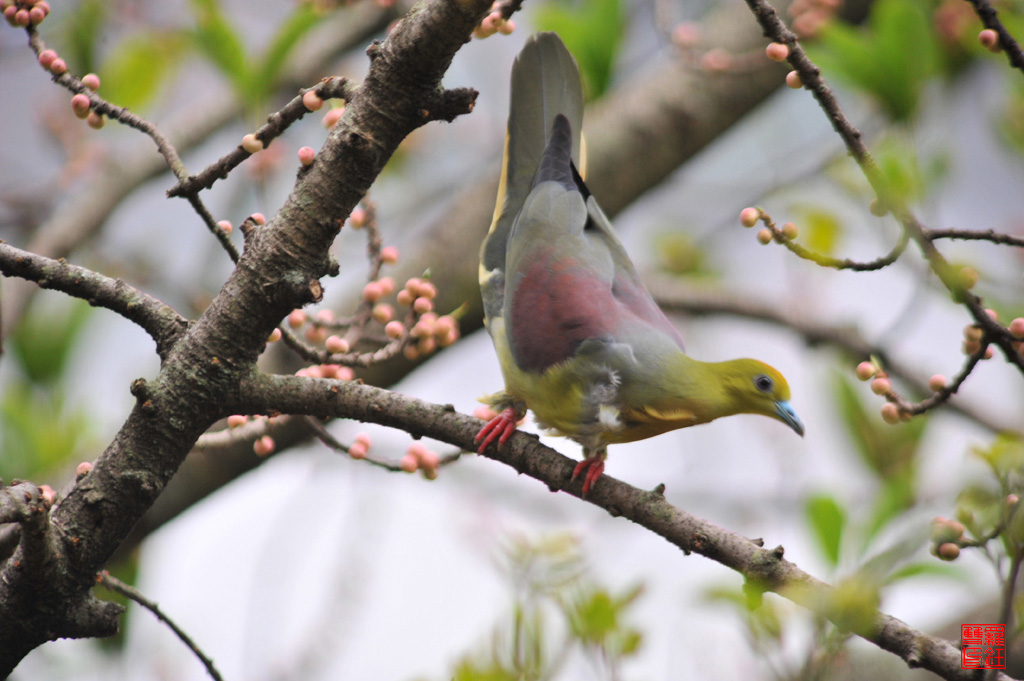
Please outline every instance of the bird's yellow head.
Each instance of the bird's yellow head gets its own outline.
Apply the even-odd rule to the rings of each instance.
[[[790,404],[790,389],[786,380],[776,369],[760,361],[751,359],[739,359],[715,364],[717,374],[733,413],[743,413],[760,414],[780,420],[803,437],[805,427]]]

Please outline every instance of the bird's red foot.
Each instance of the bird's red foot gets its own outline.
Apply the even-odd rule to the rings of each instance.
[[[499,447],[503,446],[516,430],[520,416],[513,407],[509,407],[490,420],[477,434],[474,441],[481,443],[477,451],[482,454],[487,447],[497,439]]]
[[[579,462],[574,469],[571,479],[573,482],[585,471],[583,486],[582,491],[582,496],[586,497],[592,487],[603,472],[604,468],[604,462],[603,458],[597,457],[586,458]]]

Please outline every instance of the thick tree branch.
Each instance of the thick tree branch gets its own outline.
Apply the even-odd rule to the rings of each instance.
[[[653,492],[644,491],[604,475],[584,500],[616,517],[622,516],[657,534],[687,553],[696,552],[735,570],[758,588],[772,591],[842,625],[843,615],[832,606],[833,588],[783,558],[783,548],[764,549],[748,539],[670,505],[663,495],[663,486]],[[389,391],[352,382],[282,376],[255,375],[243,383],[239,400],[245,409],[259,412],[276,411],[322,417],[349,418],[398,428],[412,434],[429,437],[472,451],[481,420],[455,412],[451,405],[437,405]],[[923,633],[884,613],[876,612],[870,617],[870,625],[854,633],[903,659],[911,668],[926,668],[949,680],[974,681],[974,671],[960,669],[960,650],[953,643]],[[483,455],[501,462],[545,484],[553,492],[562,491],[580,498],[582,483],[569,481],[576,462],[537,442],[535,437],[518,432],[503,449],[489,448]]]
[[[107,308],[136,323],[152,337],[156,343],[159,356],[164,360],[173,345],[187,329],[188,321],[182,317],[170,306],[138,290],[119,279],[113,279],[88,269],[59,260],[54,260],[22,250],[0,241],[0,273],[9,277],[18,277],[35,282],[42,288],[61,291],[69,295],[86,300],[92,305]]]
[[[54,258],[64,257],[99,231],[112,211],[134,190],[166,170],[165,160],[153,151],[149,140],[102,160],[79,192],[61,203],[50,218],[34,232],[25,250]],[[395,17],[394,8],[384,9],[373,3],[359,3],[335,12],[297,49],[295,58],[282,79],[286,87],[298,87],[321,77],[328,63],[339,54],[384,29]],[[201,103],[192,102],[162,125],[166,137],[182,154],[194,148],[236,119],[243,105],[231,88],[220,88],[220,95]],[[8,328],[14,328],[37,287],[15,281],[4,287],[4,318]]]
[[[61,565],[60,580],[41,588],[9,561],[0,572],[0,623],[12,623],[0,631],[0,676],[8,674],[29,650],[55,636],[96,635],[102,628],[85,629],[83,616],[109,613],[93,607],[88,594],[96,575],[171,479],[200,434],[232,410],[241,382],[255,370],[255,363],[274,327],[292,310],[318,299],[322,289],[317,279],[333,271],[328,251],[340,227],[339,219],[349,214],[406,135],[424,122],[420,112],[441,90],[440,82],[453,57],[490,6],[488,0],[423,2],[392,29],[387,40],[372,49],[370,73],[310,167],[302,173],[280,213],[265,226],[251,231],[236,269],[200,318],[181,337],[165,357],[158,376],[150,381],[136,380],[131,387],[137,403],[115,439],[51,512],[51,526]],[[64,594],[67,606],[57,612],[42,606],[55,590]],[[33,621],[25,614],[39,611],[46,614]]]

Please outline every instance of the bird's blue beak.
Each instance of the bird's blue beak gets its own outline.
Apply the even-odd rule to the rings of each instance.
[[[796,433],[802,437],[805,432],[804,425],[788,401],[775,401],[776,414],[778,418],[792,428]]]

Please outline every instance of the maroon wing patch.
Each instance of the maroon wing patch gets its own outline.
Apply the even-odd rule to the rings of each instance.
[[[549,256],[540,258],[522,271],[512,284],[507,331],[511,349],[518,366],[527,371],[542,371],[572,357],[580,343],[588,339],[604,337],[611,339],[620,321],[621,313],[610,283],[597,278],[575,259],[568,257],[555,260]]]

